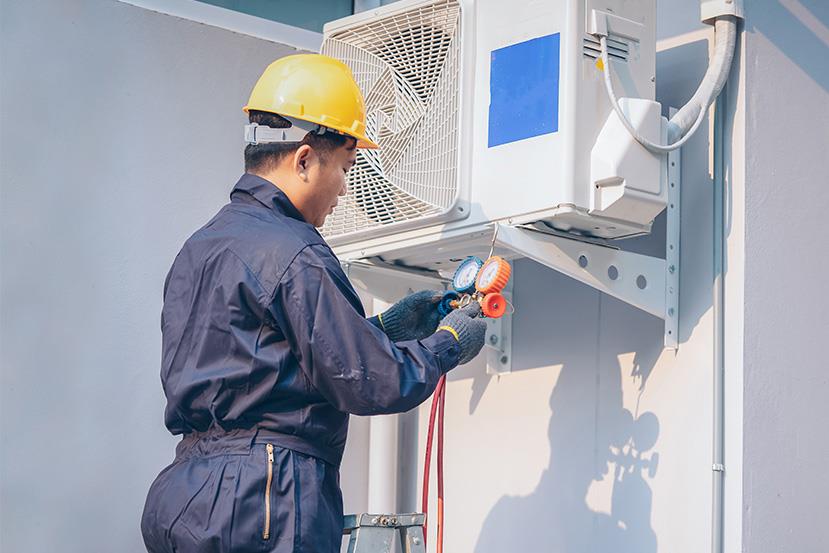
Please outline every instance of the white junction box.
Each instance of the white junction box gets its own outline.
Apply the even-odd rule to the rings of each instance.
[[[640,135],[664,143],[664,124],[655,96],[655,0],[406,0],[326,24],[321,52],[349,64],[366,98],[369,136],[380,144],[381,150],[359,150],[357,163],[348,176],[349,191],[321,231],[343,262],[371,258],[394,264],[433,270],[452,269],[464,255],[488,253],[493,224],[526,225],[570,234],[581,240],[626,238],[650,232],[653,219],[667,206],[665,157],[649,152],[632,138],[612,111],[604,87],[598,40],[591,32],[606,32],[613,86],[622,100],[619,104]]]

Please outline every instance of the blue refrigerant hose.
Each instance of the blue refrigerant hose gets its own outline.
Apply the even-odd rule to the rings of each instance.
[[[438,305],[438,311],[442,318],[448,315],[452,311],[451,302],[457,300],[459,297],[458,293],[450,290],[444,293]]]

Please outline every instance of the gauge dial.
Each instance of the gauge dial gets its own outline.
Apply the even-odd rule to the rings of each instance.
[[[496,292],[500,292],[506,285],[511,275],[511,268],[508,262],[502,258],[497,256],[492,256],[483,265],[478,274],[476,282],[476,289],[480,292],[486,294]]]
[[[470,256],[463,261],[458,267],[453,277],[452,284],[454,289],[460,293],[466,293],[471,291],[475,288],[476,278],[483,263],[481,259],[474,256]]]

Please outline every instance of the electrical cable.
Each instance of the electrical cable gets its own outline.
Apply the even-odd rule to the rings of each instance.
[[[617,97],[613,89],[610,73],[610,64],[608,59],[607,36],[600,36],[601,59],[603,66],[603,71],[605,88],[610,102],[619,119],[634,139],[647,149],[655,153],[667,153],[680,147],[687,142],[696,131],[705,117],[706,113],[706,109],[700,109],[697,117],[691,129],[680,139],[672,144],[666,145],[660,145],[652,142],[639,134],[622,111],[619,105]]]
[[[705,75],[697,90],[690,100],[671,118],[668,128],[669,140],[674,133],[679,135],[678,140],[668,145],[663,145],[652,142],[639,134],[622,111],[612,85],[606,35],[598,35],[600,46],[600,56],[606,93],[613,109],[628,132],[645,148],[655,153],[666,153],[681,147],[693,136],[706,116],[708,108],[718,96],[728,77],[736,43],[736,18],[732,16],[722,16],[715,20],[715,51]],[[694,124],[688,126],[692,119]]]

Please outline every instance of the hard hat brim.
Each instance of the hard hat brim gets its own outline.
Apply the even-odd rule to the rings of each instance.
[[[346,135],[356,139],[357,142],[356,147],[359,149],[380,149],[379,145],[364,135],[360,135],[346,130],[334,128],[327,125],[321,125],[340,134]],[[245,113],[249,113],[250,110],[261,111],[275,114],[281,117],[291,117],[312,123],[321,124],[321,123],[313,118],[307,117],[297,117],[293,115],[282,114],[256,106],[245,105],[242,109]]]
[[[362,138],[354,137],[357,138],[357,143],[356,147],[359,149],[380,149],[380,146],[376,143],[365,137]]]

